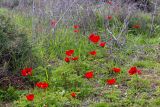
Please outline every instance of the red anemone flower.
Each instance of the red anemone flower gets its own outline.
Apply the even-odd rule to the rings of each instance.
[[[100,38],[100,36],[98,35],[96,35],[92,33],[91,35],[90,33],[89,40],[94,43],[95,43],[95,44],[99,42]]]
[[[29,101],[33,101],[34,99],[34,94],[29,94],[27,95],[26,96],[27,100]]]
[[[141,70],[138,70],[137,67],[131,67],[129,71],[127,72],[131,75],[135,74],[138,73],[136,74],[141,74]]]
[[[49,86],[47,82],[37,82],[36,85],[39,89],[40,88],[45,89],[49,87],[47,86]]]
[[[112,85],[116,83],[116,79],[112,78],[113,79],[110,79],[106,81],[108,85]]]
[[[41,88],[42,84],[42,82],[37,82],[36,85],[38,88]]]
[[[22,76],[26,76],[30,75],[31,77],[32,73],[32,68],[26,68],[22,70],[21,73]]]
[[[142,74],[141,70],[137,70],[137,72],[139,75]]]
[[[74,92],[72,92],[71,95],[74,99],[76,97],[76,93]]]
[[[66,54],[67,56],[71,56],[74,52],[74,50],[70,49],[72,50],[66,50]]]
[[[106,3],[111,5],[112,3],[112,1],[110,1],[106,2]]]
[[[77,57],[74,57],[71,59],[75,61],[79,59],[78,55]]]
[[[104,47],[106,44],[106,42],[101,42],[99,45],[102,47]]]
[[[43,82],[42,86],[40,87],[43,89],[49,88],[47,87],[49,86],[47,82]]]
[[[106,16],[107,21],[108,20],[111,20],[112,18],[112,16],[108,15],[110,16]]]
[[[131,67],[129,71],[127,72],[131,75],[138,73],[137,72],[137,68],[135,67]]]
[[[89,79],[92,78],[93,78],[93,72],[91,71],[85,73],[85,78]]]
[[[112,68],[112,70],[116,73],[118,73],[122,70],[119,68]]]
[[[73,31],[76,33],[78,33],[80,31],[77,29]]]
[[[89,52],[89,54],[95,56],[96,55],[96,51],[93,51]]]
[[[70,58],[67,57],[66,56],[64,60],[67,62],[70,62]]]
[[[79,25],[74,25],[74,29],[78,29],[79,27]]]

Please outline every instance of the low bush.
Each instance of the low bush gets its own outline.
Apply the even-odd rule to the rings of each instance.
[[[19,32],[15,25],[11,22],[10,18],[7,17],[3,15],[0,15],[0,48],[0,67],[1,67],[7,70],[5,71],[10,71],[10,73],[14,73],[19,72],[19,70],[26,66],[31,66],[32,58],[31,46],[27,40],[27,35],[22,32]]]

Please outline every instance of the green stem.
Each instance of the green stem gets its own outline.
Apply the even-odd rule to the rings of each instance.
[[[49,80],[48,77],[48,72],[49,71],[45,70],[47,81]]]

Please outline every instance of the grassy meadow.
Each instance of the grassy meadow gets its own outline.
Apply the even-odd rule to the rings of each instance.
[[[27,8],[26,10],[12,9],[1,7],[0,10],[0,86],[0,107],[159,107],[160,105],[160,19],[159,9],[154,17],[154,23],[152,23],[152,12],[146,12],[137,9],[135,12],[128,15],[124,15],[123,11],[119,9],[114,12],[112,7],[109,5],[115,5],[108,3],[103,4],[94,4],[93,9],[95,16],[90,15],[88,16],[79,10],[76,15],[71,17],[69,13],[64,14],[60,13],[59,21],[55,17],[47,16],[39,17],[35,14],[28,14],[31,10]],[[46,13],[49,11],[50,7],[46,7]],[[153,25],[154,32],[149,31]],[[82,8],[81,5],[76,5]]]

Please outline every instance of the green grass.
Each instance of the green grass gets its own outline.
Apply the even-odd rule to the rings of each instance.
[[[138,61],[134,63],[135,66],[145,68],[154,68],[160,66],[160,64],[156,62],[152,61]]]

